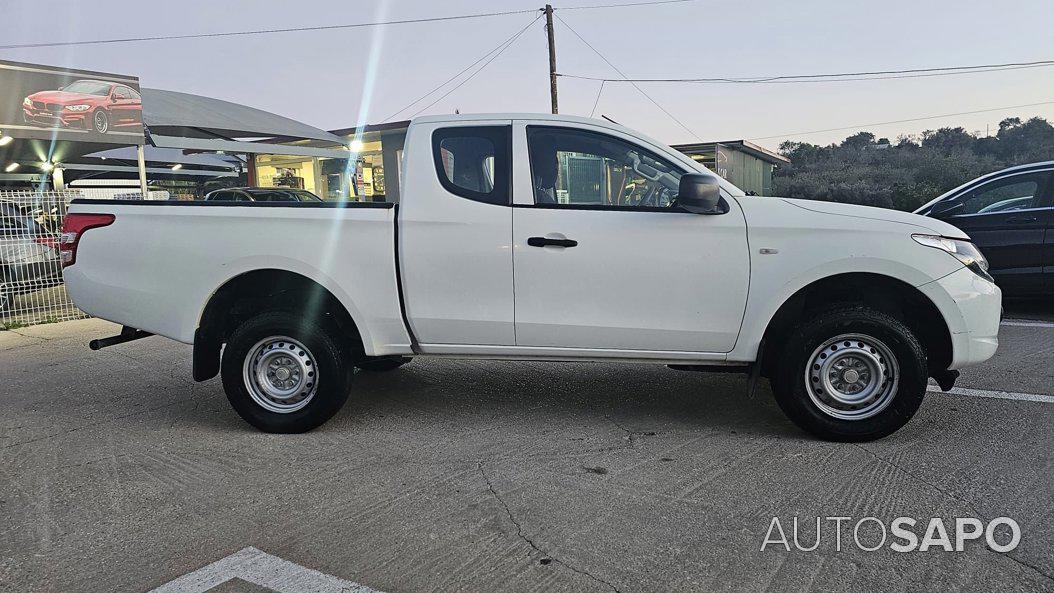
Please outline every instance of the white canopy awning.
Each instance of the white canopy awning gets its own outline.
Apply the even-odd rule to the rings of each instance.
[[[340,145],[344,142],[339,136],[289,118],[251,107],[218,99],[186,93],[148,88],[142,88],[143,122],[154,134],[177,136],[185,135],[231,139],[283,137],[293,139],[305,139],[327,141]],[[172,133],[178,129],[181,133]]]

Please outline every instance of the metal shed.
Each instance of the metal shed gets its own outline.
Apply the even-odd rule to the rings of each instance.
[[[780,165],[790,163],[788,158],[745,140],[676,145],[672,147],[701,163],[746,192],[762,196],[772,195],[772,186],[773,170]]]

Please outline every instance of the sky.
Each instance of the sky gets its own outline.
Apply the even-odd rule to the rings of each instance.
[[[265,109],[327,130],[380,122],[526,28],[522,35],[479,73],[422,113],[481,112],[549,112],[549,82],[544,21],[528,13],[473,19],[336,30],[50,48],[0,50],[1,59],[138,75],[142,86],[196,93]],[[631,78],[740,77],[941,67],[1054,59],[1054,3],[1048,0],[987,2],[967,0],[748,2],[705,0],[647,6],[570,10],[577,6],[631,2],[635,0],[555,0],[558,72],[620,79],[619,74],[572,33],[570,27]],[[910,79],[796,84],[715,85],[644,83],[640,85],[672,118],[628,83],[606,83],[597,101],[600,82],[561,78],[559,84],[560,113],[589,116],[592,110],[668,143],[746,139],[773,149],[786,139],[827,144],[864,129],[890,139],[944,126],[962,126],[971,132],[994,133],[1003,118],[1041,116],[1054,121],[1054,67]],[[528,0],[368,0],[177,0],[130,2],[126,0],[50,0],[46,12],[37,3],[0,0],[6,26],[0,45],[313,26],[534,9],[541,5]],[[1044,102],[1049,104],[889,125],[861,125]],[[395,119],[403,119],[451,89],[450,85]]]

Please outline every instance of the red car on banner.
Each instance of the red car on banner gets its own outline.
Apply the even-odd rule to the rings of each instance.
[[[114,128],[142,125],[142,101],[140,93],[129,86],[118,83],[86,79],[76,81],[58,90],[41,91],[28,95],[23,101],[23,115],[25,123],[51,127],[80,128],[103,135]]]

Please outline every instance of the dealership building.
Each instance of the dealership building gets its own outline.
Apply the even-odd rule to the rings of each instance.
[[[0,189],[74,190],[90,197],[142,195],[144,188],[149,199],[199,199],[214,189],[236,186],[290,187],[308,190],[326,200],[391,201],[398,192],[398,172],[408,121],[345,128],[327,131],[283,116],[228,101],[181,92],[140,87],[137,77],[0,61],[0,181]],[[744,140],[673,146],[749,193],[771,196],[773,169],[788,162],[785,157]],[[586,177],[599,170],[584,154],[566,173],[569,184],[588,186],[596,181]]]

